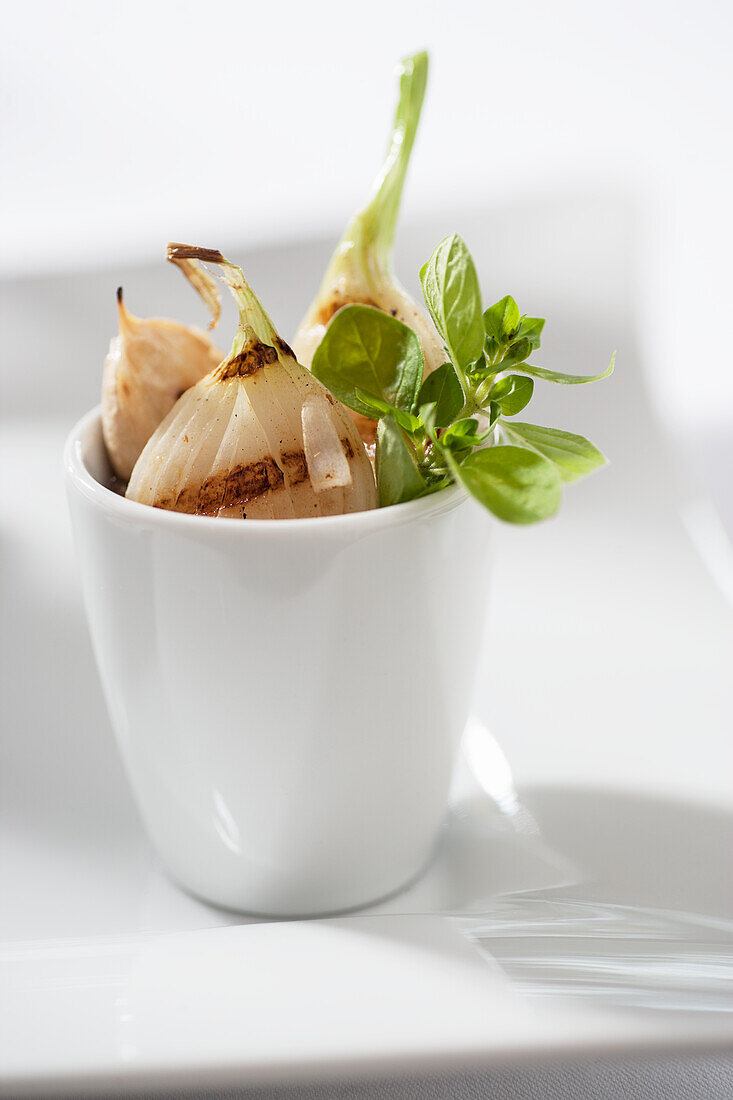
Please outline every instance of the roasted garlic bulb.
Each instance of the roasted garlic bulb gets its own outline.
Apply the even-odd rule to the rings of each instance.
[[[400,93],[391,140],[386,159],[374,184],[372,197],[368,204],[352,218],[331,260],[319,290],[300,326],[294,341],[294,349],[299,361],[309,367],[331,319],[343,306],[353,303],[370,305],[395,316],[414,330],[421,341],[426,375],[446,361],[446,356],[442,343],[431,321],[399,284],[392,271],[392,249],[405,176],[418,125],[427,80],[428,64],[427,54],[423,52],[402,62],[398,70],[400,78]],[[376,422],[351,412],[367,445],[375,442]]]
[[[366,510],[377,507],[376,487],[369,457],[347,412],[299,362],[281,338],[241,272],[217,251],[170,244],[168,256],[219,264],[222,279],[232,292],[239,309],[239,324],[229,356],[182,395],[147,443],[134,468],[126,494],[129,499],[161,508],[200,515],[242,518],[301,518]]]
[[[117,292],[119,324],[119,334],[112,339],[104,368],[102,392],[102,423],[104,440],[114,472],[123,480],[128,479],[138,458],[149,438],[183,392],[198,381],[221,361],[222,354],[203,331],[163,318],[140,319],[128,312],[120,287]],[[212,328],[219,318],[218,288],[209,275],[190,262],[178,264],[212,311]]]

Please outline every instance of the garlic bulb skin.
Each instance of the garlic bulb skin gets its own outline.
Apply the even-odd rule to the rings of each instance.
[[[447,354],[430,318],[416,304],[394,279],[389,283],[383,282],[378,286],[362,277],[359,272],[352,274],[342,270],[331,286],[328,294],[322,296],[323,286],[311,310],[301,324],[294,342],[294,351],[300,363],[310,368],[314,355],[324,336],[330,320],[344,306],[355,303],[372,306],[396,317],[414,331],[420,341],[424,363],[424,378],[447,360]],[[363,442],[369,446],[375,443],[377,422],[353,410],[348,412],[356,424]]]
[[[355,303],[372,306],[396,317],[416,333],[420,341],[424,359],[426,376],[446,361],[446,353],[441,340],[431,320],[393,277],[391,282],[378,285],[363,277],[362,273],[347,271],[345,262],[330,286],[330,294],[321,293],[299,328],[293,348],[300,363],[309,366],[333,316],[344,306]]]
[[[392,271],[392,250],[401,197],[409,159],[417,129],[427,80],[428,60],[425,52],[403,61],[399,69],[400,93],[389,150],[368,204],[352,218],[330,262],[319,291],[302,321],[293,344],[298,361],[309,367],[331,319],[344,306],[355,303],[373,306],[396,317],[415,331],[422,346],[425,376],[446,361],[446,355],[440,338],[429,317],[400,285]],[[351,412],[365,442],[374,443],[377,423],[355,412]]]
[[[280,337],[239,269],[226,262],[219,252],[174,245],[179,254],[222,265],[225,279],[240,308],[240,324],[227,359],[183,394],[149,440],[135,466],[127,490],[127,498],[156,507],[193,514],[244,519],[303,518],[367,510],[378,506],[373,472],[366,450],[348,413],[298,361]]]
[[[203,331],[163,318],[139,319],[125,308],[121,287],[118,292],[119,335],[112,339],[104,367],[102,391],[102,426],[105,445],[115,473],[125,481],[129,478],[138,458],[150,437],[184,391],[197,382],[221,361],[221,354]]]

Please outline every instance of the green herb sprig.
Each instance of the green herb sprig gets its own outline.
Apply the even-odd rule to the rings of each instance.
[[[527,362],[540,345],[544,319],[522,315],[514,299],[508,295],[484,311],[475,264],[463,240],[455,234],[441,241],[419,273],[426,305],[444,345],[447,361],[423,380],[423,356],[417,335],[398,319],[368,305],[351,304],[335,314],[312,360],[312,372],[338,400],[357,412],[379,421],[376,446],[376,472],[380,506],[397,504],[432,493],[457,482],[500,519],[525,525],[554,515],[560,505],[562,484],[584,476],[607,462],[599,450],[584,437],[558,429],[518,422],[512,419],[525,408],[533,396],[535,379],[561,384],[598,382],[612,373],[615,355],[604,372],[594,376],[578,376],[551,371]]]

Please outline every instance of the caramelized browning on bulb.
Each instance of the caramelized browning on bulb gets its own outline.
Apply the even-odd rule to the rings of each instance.
[[[162,496],[152,501],[153,506],[189,514],[208,515],[217,515],[223,510],[242,507],[266,493],[279,490],[284,486],[284,473],[271,456],[244,465],[237,465],[233,469],[210,476],[199,485],[187,485],[173,498]]]
[[[276,349],[260,343],[256,343],[245,351],[235,356],[232,360],[223,362],[217,376],[222,380],[238,377],[243,378],[256,373],[267,365],[277,362],[278,357]]]
[[[182,395],[149,439],[133,471],[126,493],[128,498],[163,509],[195,515],[237,518],[296,518],[344,513],[377,507],[376,488],[369,457],[347,412],[297,360],[281,338],[239,269],[228,263],[218,252],[175,245],[177,256],[220,264],[240,311],[240,321],[231,351],[224,361]]]

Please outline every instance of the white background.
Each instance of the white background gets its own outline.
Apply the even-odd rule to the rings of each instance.
[[[406,198],[405,219],[440,207],[452,215],[447,229],[460,228],[462,206],[551,195],[574,188],[627,191],[640,211],[636,231],[644,243],[646,265],[638,293],[648,371],[655,380],[660,413],[673,428],[692,421],[724,434],[733,420],[733,373],[728,366],[725,319],[733,299],[730,270],[732,162],[731,5],[714,0],[686,3],[647,0],[600,4],[578,0],[401,4],[379,0],[361,6],[335,3],[74,2],[14,5],[6,12],[0,46],[2,93],[2,190],[0,194],[0,274],[64,271],[158,259],[165,239],[192,239],[231,249],[285,237],[308,238],[318,232],[338,233],[347,215],[363,198],[382,151],[394,95],[391,67],[400,56],[427,46],[434,66]]]
[[[115,326],[114,287],[124,281],[134,311],[202,322],[203,309],[161,258],[168,238],[216,246],[243,262],[285,336],[291,336],[347,217],[364,198],[382,155],[394,101],[393,64],[406,53],[429,47],[433,67],[396,244],[398,273],[415,290],[415,272],[441,234],[459,230],[474,250],[486,299],[514,292],[524,310],[549,316],[541,362],[551,368],[595,373],[618,346],[617,375],[598,387],[539,387],[531,418],[586,433],[611,456],[611,468],[569,490],[559,521],[522,531],[497,525],[490,659],[482,681],[482,706],[523,790],[554,791],[568,846],[591,877],[604,860],[614,874],[603,882],[612,901],[640,898],[623,885],[643,883],[641,902],[715,914],[705,898],[726,891],[724,816],[700,808],[730,808],[733,620],[688,535],[721,563],[731,552],[702,488],[732,520],[733,371],[727,344],[732,288],[731,4],[634,2],[372,3],[367,4],[40,3],[8,6],[0,35],[0,676],[5,872],[12,887],[2,914],[11,939],[199,929],[211,916],[168,884],[146,845],[113,743],[88,641],[62,487],[61,446],[71,423],[98,399],[103,357]],[[69,984],[32,986],[27,1019],[9,1002],[21,1038],[7,1045],[23,1071],[100,1058],[111,1071],[134,1062],[136,1034],[142,1059],[160,1057],[160,1043],[189,1041],[154,1000],[122,1001],[72,956]],[[504,986],[497,982],[494,1009],[484,1008],[486,970],[475,978],[481,1004],[434,949],[412,957],[403,943],[398,951],[364,955],[368,984],[425,1043],[460,1033],[467,1018],[496,1050],[515,1025]],[[319,973],[318,1005],[307,973],[298,998],[279,998],[271,975],[295,973],[273,937],[273,955],[250,953],[272,995],[270,1015],[246,1002],[253,972],[232,971],[232,996],[254,1017],[250,1037],[268,1030],[281,1062],[301,1018],[322,1038],[324,1058],[382,1038],[395,1014],[375,1030],[368,996],[351,998],[364,1017],[344,1015],[338,929],[316,955],[306,939],[294,951]],[[220,1057],[229,1039],[199,997],[211,1027],[192,1026],[192,1056]],[[549,1007],[557,1028],[576,1040],[579,1028]],[[426,959],[441,968],[424,996],[414,974],[431,975]],[[679,495],[674,469],[691,476],[694,492]],[[79,1000],[88,994],[90,1029],[79,1026]],[[182,942],[180,974],[192,972],[188,941]],[[680,506],[686,500],[697,508],[685,529]],[[540,1021],[543,1042],[555,1045],[557,1032]],[[608,1039],[605,1018],[582,1016]],[[216,1011],[238,1021],[217,990]],[[528,1036],[523,1017],[516,1025],[517,1050]],[[282,1027],[282,1003],[295,1023]]]

